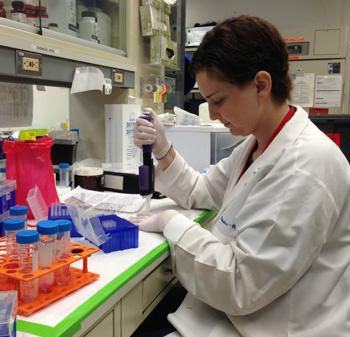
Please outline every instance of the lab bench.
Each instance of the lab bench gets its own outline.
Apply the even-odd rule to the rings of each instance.
[[[130,336],[177,282],[170,265],[169,246],[163,235],[156,233],[150,233],[139,231],[139,248],[113,252],[106,254],[101,251],[90,256],[88,260],[88,270],[100,275],[97,280],[35,313],[27,317],[17,316],[17,336],[21,337],[34,336],[66,337],[70,336],[101,337],[123,337]],[[215,211],[187,210],[182,209],[169,199],[152,200],[152,212],[160,212],[169,208],[177,210],[186,216],[203,225],[208,222],[215,215]],[[82,238],[73,238],[72,241],[82,244],[92,245]]]

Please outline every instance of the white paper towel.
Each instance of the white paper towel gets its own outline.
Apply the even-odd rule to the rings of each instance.
[[[82,92],[93,90],[98,90],[102,92],[104,83],[104,75],[101,70],[95,67],[79,67],[75,69],[73,81],[70,93],[72,94]]]

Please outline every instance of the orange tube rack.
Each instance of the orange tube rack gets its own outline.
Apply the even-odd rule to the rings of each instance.
[[[99,251],[99,249],[94,247],[71,243],[71,256],[63,260],[59,260],[54,264],[49,267],[41,267],[37,272],[29,274],[23,274],[18,271],[18,259],[11,259],[7,257],[6,253],[5,237],[0,238],[0,291],[17,290],[18,294],[18,315],[27,316],[43,308],[57,300],[96,280],[100,275],[88,271],[88,265],[87,260],[89,256]],[[44,293],[39,290],[38,296],[34,302],[25,303],[20,300],[20,281],[31,281],[55,270],[71,264],[79,260],[83,260],[83,268],[81,269],[70,267],[71,273],[70,279],[67,285],[60,285],[54,284],[49,293]]]

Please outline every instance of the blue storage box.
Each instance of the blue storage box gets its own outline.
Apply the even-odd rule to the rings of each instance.
[[[100,222],[105,233],[109,239],[98,247],[106,253],[114,251],[123,250],[133,248],[138,248],[139,227],[135,225],[127,220],[116,215],[112,214],[113,215],[99,215],[97,216]],[[96,220],[96,217],[90,219],[92,225],[94,225],[94,221]]]
[[[3,223],[3,221],[7,219],[9,216],[9,208],[16,205],[16,181],[14,180],[0,180],[0,236],[4,236]]]
[[[81,237],[83,236],[79,234],[76,229],[73,221],[66,206],[61,204],[53,204],[49,209],[48,219],[51,220],[69,220],[72,222],[72,226],[70,234],[71,237]]]

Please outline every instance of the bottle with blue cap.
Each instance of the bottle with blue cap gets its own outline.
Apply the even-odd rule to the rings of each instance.
[[[25,222],[25,229],[27,229],[27,223],[28,207],[24,205],[17,205],[15,206],[11,206],[9,209],[9,217],[12,218],[19,218],[24,220]]]
[[[56,245],[56,263],[64,262],[68,258],[70,257],[70,233],[72,226],[72,221],[65,219],[60,220],[56,220],[56,224],[58,225],[58,231]],[[70,265],[66,265],[56,270],[55,271],[55,280],[58,285],[65,285],[69,282],[70,276]]]
[[[10,218],[5,220],[3,224],[5,233],[6,241],[6,249],[7,257],[12,259],[17,258],[18,258],[18,246],[16,240],[16,234],[21,231],[25,230],[25,223],[23,219],[19,219],[15,218],[12,219]]]
[[[44,220],[37,223],[37,230],[39,233],[39,267],[43,270],[49,270],[54,262],[55,258],[56,250],[56,240],[58,228],[56,221],[50,220]],[[52,286],[54,283],[54,272],[51,272],[45,275],[44,275],[39,278],[39,287],[42,292],[47,293],[51,291]]]
[[[16,241],[18,245],[19,273],[30,274],[35,273],[38,269],[38,249],[39,235],[38,231],[34,230],[24,230],[16,234]],[[34,301],[38,295],[38,279],[35,279],[31,281],[20,281],[20,292],[21,300],[26,303]]]
[[[59,166],[60,182],[60,186],[63,187],[69,187],[69,164],[67,163],[60,163]]]

